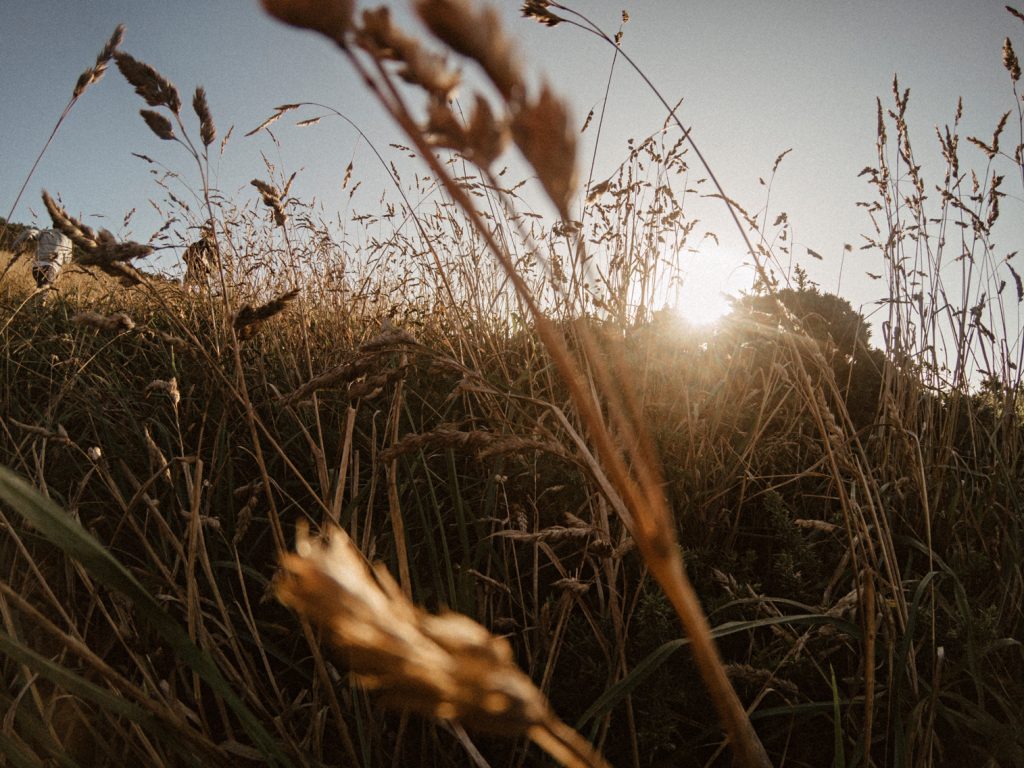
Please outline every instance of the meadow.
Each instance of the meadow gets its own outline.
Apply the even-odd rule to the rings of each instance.
[[[530,87],[494,16],[463,0],[424,0],[416,6],[431,38],[401,31],[384,10],[355,14],[350,4],[263,0],[272,15],[326,35],[401,128],[427,172],[395,183],[394,201],[339,226],[292,192],[292,171],[269,166],[248,200],[229,200],[208,184],[210,158],[223,139],[201,88],[189,103],[166,76],[124,51],[118,31],[77,84],[61,130],[74,130],[74,105],[101,77],[125,76],[146,103],[143,117],[158,140],[180,143],[195,206],[165,186],[168,227],[147,245],[90,229],[47,194],[47,212],[77,248],[54,291],[35,291],[25,258],[3,251],[0,287],[0,566],[0,757],[6,765],[583,766],[753,765],[812,766],[1024,765],[1024,530],[1024,442],[1019,314],[1024,288],[999,229],[1000,205],[1017,204],[1024,185],[1024,123],[1015,45],[1024,15],[1010,10],[1003,54],[1009,111],[989,137],[959,137],[956,123],[917,144],[905,121],[914,101],[898,84],[878,105],[877,165],[864,170],[875,192],[866,241],[886,264],[883,332],[786,263],[786,221],[753,216],[720,188],[760,278],[715,327],[692,325],[658,306],[691,237],[688,173],[717,182],[679,122],[629,144],[616,174],[581,189],[572,126],[556,87]],[[153,256],[152,247],[182,241],[211,219],[220,259],[207,279],[191,285]],[[527,212],[498,159],[518,151],[557,216]],[[477,67],[488,85],[453,112],[454,60]],[[558,3],[526,2],[525,13],[552,27],[575,17]],[[914,151],[939,154],[942,176],[925,180]],[[302,105],[281,105],[260,128],[304,115]],[[3,222],[0,247],[9,247],[22,226]]]

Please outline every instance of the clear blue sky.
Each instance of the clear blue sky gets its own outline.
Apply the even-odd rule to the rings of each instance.
[[[823,263],[795,254],[824,289],[835,290],[843,243],[859,246],[869,221],[855,203],[872,195],[859,170],[875,162],[875,97],[888,106],[893,73],[912,91],[910,121],[920,154],[938,183],[939,162],[933,128],[950,122],[958,95],[965,97],[963,133],[989,137],[1000,114],[1013,106],[1008,77],[999,62],[1002,39],[1009,34],[1024,55],[1024,26],[1004,11],[1002,0],[862,0],[608,1],[592,0],[574,5],[611,33],[617,29],[622,8],[631,13],[623,43],[671,103],[683,97],[682,115],[730,195],[756,210],[764,201],[758,181],[783,149],[793,150],[783,163],[772,196],[772,210],[789,212],[797,241],[827,256]],[[375,159],[350,128],[337,121],[303,130],[279,126],[280,149],[265,135],[242,138],[280,103],[310,100],[332,104],[360,124],[397,163],[403,154],[388,150],[388,142],[400,140],[331,45],[317,36],[281,26],[264,15],[255,0],[88,0],[5,1],[0,33],[0,215],[5,215],[82,70],[89,66],[117,22],[128,26],[123,49],[151,64],[176,84],[187,102],[196,84],[205,86],[220,136],[233,124],[236,130],[223,158],[216,162],[214,184],[231,197],[254,199],[248,180],[263,173],[261,152],[287,171],[302,169],[294,193],[330,204],[343,202],[339,187],[345,166],[354,158],[357,178],[375,176]],[[70,210],[92,224],[123,233],[122,218],[135,207],[131,236],[144,240],[161,225],[146,199],[163,199],[147,165],[130,154],[145,153],[193,180],[195,175],[180,147],[154,138],[137,114],[143,105],[113,66],[105,79],[86,94],[56,138],[12,220],[46,222],[38,191],[59,193]],[[519,18],[519,1],[498,2],[532,72],[546,73],[573,103],[578,123],[603,95],[612,52],[602,43],[565,25],[550,29]],[[598,160],[597,179],[623,159],[626,137],[643,137],[660,127],[664,112],[635,76],[620,64],[611,88],[611,106]],[[701,214],[723,236],[723,245],[695,275],[710,283],[732,273],[736,287],[739,247],[714,204]],[[856,251],[845,262],[841,290],[856,306],[876,299],[880,287],[863,277],[865,270],[879,271],[877,257]],[[1009,179],[1004,209],[1021,221],[1021,189]],[[368,184],[355,201],[362,210],[371,209],[379,191]],[[1019,247],[1022,233],[1003,229],[1004,251]],[[583,136],[581,157],[589,158],[593,130]]]

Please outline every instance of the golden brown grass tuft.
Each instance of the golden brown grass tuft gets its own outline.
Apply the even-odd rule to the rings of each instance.
[[[107,42],[96,59],[95,65],[85,70],[81,75],[75,85],[72,98],[76,99],[82,95],[88,87],[102,79],[115,52],[123,40],[125,29],[124,24],[119,24],[115,29],[111,37]]]
[[[205,89],[201,87],[197,87],[193,99],[193,108],[200,121],[200,137],[202,142],[205,147],[211,145],[216,138],[216,129],[206,96]]]
[[[133,330],[135,326],[134,322],[126,313],[117,313],[107,316],[94,312],[89,311],[76,314],[72,319],[72,323],[82,326],[86,326],[109,332],[114,331],[121,331],[125,332]]]
[[[164,106],[176,115],[180,112],[181,104],[180,96],[174,85],[151,66],[135,59],[125,52],[118,51],[113,54],[117,65],[122,74],[135,89],[137,94],[141,96],[149,106],[154,107]]]
[[[311,539],[305,527],[299,527],[295,554],[284,554],[276,586],[277,598],[326,631],[330,642],[342,652],[354,678],[365,687],[380,692],[385,702],[443,720],[456,721],[475,729],[504,736],[527,736],[566,766],[598,767],[607,765],[581,737],[558,720],[542,693],[514,663],[511,645],[461,613],[428,614],[413,604],[384,566],[371,567],[342,528],[329,529],[326,542]]]
[[[296,288],[281,294],[269,302],[256,307],[246,304],[234,315],[233,326],[240,340],[246,340],[253,337],[264,323],[284,311],[299,296],[299,289]]]

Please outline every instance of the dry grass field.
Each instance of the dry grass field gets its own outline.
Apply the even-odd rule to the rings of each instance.
[[[732,208],[763,279],[713,331],[652,310],[677,265],[656,244],[689,232],[676,177],[698,154],[677,125],[637,143],[576,219],[575,131],[555,91],[528,87],[494,17],[463,0],[422,0],[415,5],[433,38],[411,37],[382,12],[353,13],[350,4],[264,0],[273,16],[326,34],[406,135],[432,175],[420,192],[341,235],[292,194],[287,170],[255,182],[252,200],[227,201],[207,184],[216,109],[199,89],[191,104],[165,76],[124,52],[116,34],[81,80],[69,109],[113,62],[145,101],[155,137],[179,141],[206,209],[174,211],[184,227],[213,220],[219,257],[206,284],[194,286],[153,274],[168,258],[90,228],[47,199],[52,222],[76,242],[75,259],[51,291],[36,293],[24,258],[0,279],[0,765],[567,766],[769,765],[792,766],[1024,765],[1024,529],[1024,457],[1020,331],[1007,308],[1024,298],[1015,265],[992,244],[1003,186],[1024,182],[1019,109],[983,140],[939,134],[946,178],[920,179],[900,89],[880,111],[871,242],[887,263],[886,333],[874,340],[865,318],[797,273],[788,285],[773,277],[778,257]],[[548,225],[522,214],[493,171],[496,158],[517,150],[561,219]],[[492,89],[457,118],[447,100],[457,76],[434,51],[476,62]],[[1017,108],[1019,67],[1009,41],[1003,55]],[[557,4],[526,3],[537,20],[559,24]],[[959,279],[936,266],[965,253]],[[443,150],[474,170],[456,178]],[[191,105],[199,129],[184,126]]]

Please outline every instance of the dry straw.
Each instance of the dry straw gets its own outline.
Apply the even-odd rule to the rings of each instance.
[[[76,314],[71,320],[76,325],[92,327],[105,331],[131,331],[136,327],[134,322],[126,313],[117,313],[107,316],[94,312],[89,311]]]
[[[354,678],[367,688],[379,691],[387,704],[446,721],[455,721],[477,730],[510,737],[526,736],[566,766],[594,767],[607,765],[587,742],[556,718],[544,696],[515,664],[511,645],[461,613],[428,614],[410,601],[383,565],[371,567],[343,529],[330,529],[326,542],[310,538],[304,525],[299,528],[295,554],[284,554],[276,588],[278,599],[327,632],[331,643],[341,651]]]

